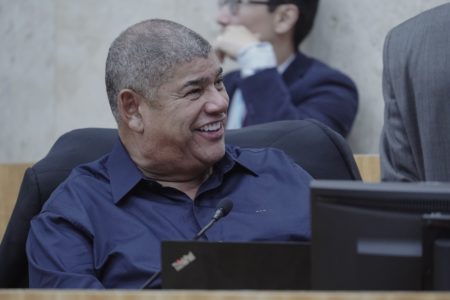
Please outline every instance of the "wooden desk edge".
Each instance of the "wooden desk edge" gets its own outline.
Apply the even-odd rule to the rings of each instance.
[[[143,299],[158,300],[204,300],[208,299],[217,300],[223,300],[254,299],[263,300],[267,299],[282,300],[354,300],[359,299],[372,300],[450,300],[450,292],[384,292],[343,292],[285,291],[188,291],[184,290],[174,291],[139,291],[117,290],[96,291],[90,290],[44,290],[22,289],[0,289],[0,299],[5,300],[15,299],[28,300],[39,300],[43,299],[54,300],[68,299],[95,300],[109,299],[118,300],[139,300]]]

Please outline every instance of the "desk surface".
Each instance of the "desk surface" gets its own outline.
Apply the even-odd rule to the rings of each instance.
[[[450,300],[450,293],[400,292],[297,292],[249,291],[131,291],[119,290],[99,291],[77,290],[79,291],[61,290],[0,290],[0,300],[70,300],[74,299],[81,300],[142,300],[205,300],[209,299],[214,300],[248,300],[252,299],[263,300],[350,300],[445,300]]]

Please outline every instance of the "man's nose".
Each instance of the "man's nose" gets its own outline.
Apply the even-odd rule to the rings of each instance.
[[[216,90],[211,94],[206,104],[205,103],[205,108],[208,113],[216,114],[217,113],[223,113],[227,112],[228,108],[229,100],[228,94],[224,90],[222,91],[218,91]]]

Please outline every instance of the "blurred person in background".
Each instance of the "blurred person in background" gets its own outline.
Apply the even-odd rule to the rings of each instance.
[[[304,55],[298,48],[312,29],[318,6],[318,0],[218,0],[219,11],[216,20],[223,29],[213,44],[220,59],[229,58],[238,62],[240,69],[226,75],[224,79],[225,86],[230,97],[229,118],[227,128],[232,129],[250,125],[281,120],[305,119],[310,118],[320,121],[345,137],[351,129],[358,107],[358,96],[356,87],[349,77],[317,60]]]

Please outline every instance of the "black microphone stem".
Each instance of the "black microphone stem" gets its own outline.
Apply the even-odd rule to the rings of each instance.
[[[158,278],[160,277],[161,273],[161,271],[157,271],[159,272],[156,272],[142,285],[140,289],[147,289],[151,284],[154,281]]]
[[[206,226],[202,228],[202,230],[198,232],[192,240],[198,240],[214,223],[218,220],[217,218],[213,218]],[[160,277],[161,273],[161,271],[159,271],[155,273],[141,286],[140,290],[141,289],[147,289],[156,279]]]
[[[203,227],[201,231],[199,231],[193,239],[194,240],[198,240],[211,226],[215,223],[217,219],[211,219],[211,221],[204,227]]]
[[[195,236],[192,240],[197,240],[217,221],[223,217],[225,217],[231,210],[233,206],[233,204],[230,200],[226,199],[222,199],[217,206],[218,208],[215,213],[213,217],[208,224],[201,229]],[[156,272],[142,285],[140,289],[147,289],[155,280],[161,276],[161,270],[157,272]]]

